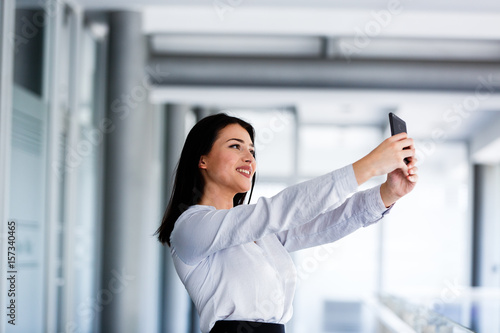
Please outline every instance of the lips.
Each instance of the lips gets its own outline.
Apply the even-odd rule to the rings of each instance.
[[[248,166],[244,166],[236,168],[236,171],[243,175],[244,176],[248,178],[250,178],[252,174],[252,168]]]

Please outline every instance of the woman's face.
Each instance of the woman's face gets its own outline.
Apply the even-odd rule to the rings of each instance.
[[[206,155],[200,157],[199,165],[205,181],[205,189],[209,190],[216,195],[227,195],[232,197],[237,193],[247,192],[251,189],[252,179],[257,166],[254,156],[254,146],[249,134],[240,124],[230,124],[220,130],[217,138],[212,147],[211,151]]]

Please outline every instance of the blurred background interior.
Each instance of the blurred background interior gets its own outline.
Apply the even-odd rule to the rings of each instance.
[[[173,173],[184,138],[192,125],[202,117],[223,111],[255,124],[258,176],[252,203],[260,196],[270,196],[288,186],[356,161],[389,135],[388,112],[394,112],[405,120],[418,149],[420,181],[415,191],[400,201],[383,221],[332,244],[292,254],[299,274],[293,319],[286,325],[289,333],[458,332],[500,333],[500,2],[491,0],[465,1],[356,0],[352,1],[211,0],[203,1],[149,0],[2,0],[0,11],[1,88],[0,149],[1,280],[0,332],[148,332],[199,333],[197,314],[171,264],[168,248],[162,247],[153,236],[169,197]],[[7,265],[8,221],[16,221],[16,326],[9,324]],[[384,181],[382,177],[362,186],[369,187]]]

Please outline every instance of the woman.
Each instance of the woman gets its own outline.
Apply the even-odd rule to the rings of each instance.
[[[413,189],[418,179],[413,141],[404,133],[388,138],[366,156],[354,163],[320,177],[287,188],[271,198],[259,198],[257,203],[242,205],[247,192],[252,193],[257,166],[255,156],[253,127],[240,119],[223,114],[217,114],[203,119],[194,126],[187,137],[177,168],[173,193],[160,227],[157,231],[160,242],[169,244],[177,273],[185,286],[199,313],[201,330],[205,333],[236,332],[284,332],[284,325],[291,317],[296,274],[289,252],[335,241],[358,229],[379,221],[395,202]],[[386,182],[369,190],[357,193],[346,199],[360,185],[372,177],[388,174]],[[404,157],[410,159],[408,166],[403,162]]]

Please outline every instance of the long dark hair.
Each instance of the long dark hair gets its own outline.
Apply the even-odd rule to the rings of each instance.
[[[191,206],[199,203],[204,191],[204,180],[198,166],[200,157],[209,153],[221,129],[231,124],[238,124],[244,128],[249,134],[253,143],[254,141],[254,128],[248,123],[238,118],[230,116],[224,113],[220,113],[203,118],[191,129],[186,139],[176,170],[174,183],[170,200],[165,212],[160,226],[155,233],[162,244],[167,243],[170,247],[170,236],[176,221],[181,214]],[[233,206],[242,205],[246,197],[246,193],[236,193],[233,199]],[[249,198],[249,202],[252,195],[255,182],[255,174],[254,174]]]

